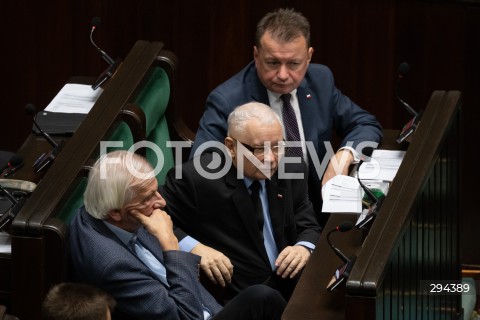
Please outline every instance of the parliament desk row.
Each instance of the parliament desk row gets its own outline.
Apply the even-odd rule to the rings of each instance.
[[[52,285],[68,279],[67,251],[66,240],[68,223],[76,209],[82,204],[88,168],[100,155],[100,141],[120,141],[124,144],[119,149],[128,149],[135,143],[141,141],[149,141],[160,147],[164,158],[163,169],[156,175],[161,184],[167,171],[174,164],[174,156],[170,148],[166,147],[166,140],[191,140],[193,136],[182,122],[173,102],[174,76],[177,60],[174,54],[164,49],[162,42],[149,42],[140,40],[134,46],[111,79],[105,83],[102,93],[87,116],[71,137],[55,137],[56,141],[65,140],[65,145],[49,168],[36,174],[31,166],[40,154],[50,151],[51,147],[42,136],[31,135],[17,152],[24,157],[25,166],[8,178],[30,181],[38,184],[11,224],[11,254],[0,254],[0,271],[2,275],[0,282],[0,303],[8,306],[8,312],[22,319],[41,319],[41,302]],[[155,152],[148,148],[142,148],[135,151],[144,155],[155,166],[158,160]]]
[[[356,222],[357,215],[349,213],[335,213],[330,216],[324,232],[305,269],[282,317],[283,320],[310,319],[371,319],[463,319],[460,294],[437,294],[431,292],[431,285],[442,283],[461,283],[461,264],[459,260],[459,169],[461,93],[456,91],[434,91],[431,97],[398,171],[374,222],[369,228],[352,230],[335,236],[335,245],[347,256],[356,255],[356,260],[347,280],[331,293],[325,290],[337,267],[343,263],[334,253],[326,241],[326,234],[344,221]],[[395,134],[388,131],[380,148],[393,149],[406,147],[394,143]]]

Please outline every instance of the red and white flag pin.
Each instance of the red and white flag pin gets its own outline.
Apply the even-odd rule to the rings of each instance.
[[[277,197],[280,199],[284,198],[283,197],[283,195],[281,194],[277,194]]]
[[[312,98],[311,94],[307,94],[306,97],[307,99],[311,99]]]

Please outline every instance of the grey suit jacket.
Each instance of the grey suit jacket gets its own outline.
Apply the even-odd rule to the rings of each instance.
[[[132,249],[124,245],[122,241],[99,220],[91,217],[82,206],[77,212],[70,226],[70,253],[74,280],[90,284],[109,292],[117,301],[114,319],[203,319],[203,306],[209,309],[213,316],[222,308],[209,293],[203,288],[198,278],[200,257],[189,253],[178,251],[170,251],[162,252],[158,241],[142,227],[137,232],[138,240],[160,261],[165,265],[169,287],[164,286],[141,260],[134,254]]]

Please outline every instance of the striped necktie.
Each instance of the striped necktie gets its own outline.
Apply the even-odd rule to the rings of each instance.
[[[301,142],[300,135],[297,120],[294,110],[290,102],[291,98],[291,94],[282,94],[281,98],[283,102],[282,114],[286,135],[286,141],[296,141]],[[303,157],[303,152],[301,147],[289,147],[287,153],[288,156]]]

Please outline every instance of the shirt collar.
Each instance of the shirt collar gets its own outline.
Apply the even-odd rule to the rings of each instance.
[[[243,181],[244,179],[245,187],[246,185],[247,189],[249,189],[254,180],[255,179],[251,179],[245,176],[244,175]],[[262,186],[262,190],[264,190],[265,186],[265,180],[257,180],[259,181],[261,186]]]
[[[105,221],[101,221],[124,243],[124,244],[128,246],[136,235],[135,233],[132,233],[113,225],[112,224]]]
[[[284,94],[273,92],[267,89],[267,93],[269,98],[269,101],[276,101],[280,99],[280,97]],[[296,95],[297,89],[295,89],[291,91],[290,93],[294,98]]]

